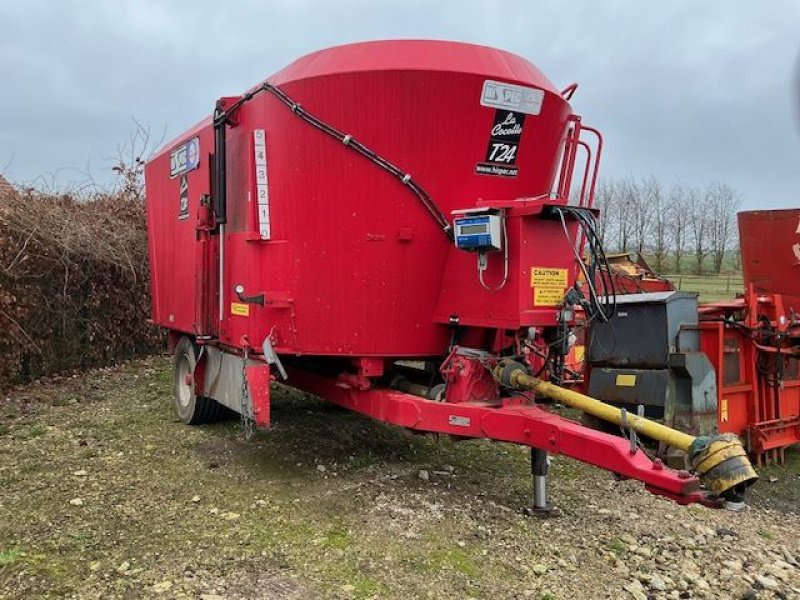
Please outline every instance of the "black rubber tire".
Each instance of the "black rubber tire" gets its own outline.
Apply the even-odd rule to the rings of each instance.
[[[178,341],[173,359],[174,385],[173,405],[179,419],[183,422],[190,425],[198,425],[219,420],[226,414],[221,405],[212,399],[196,394],[194,382],[186,384],[186,375],[194,372],[197,361],[197,349],[191,339],[185,336]]]

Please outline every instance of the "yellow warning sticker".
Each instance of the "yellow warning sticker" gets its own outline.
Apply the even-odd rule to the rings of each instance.
[[[562,302],[565,294],[564,287],[534,287],[533,302],[535,306],[559,306]]]
[[[621,387],[634,387],[636,384],[636,374],[618,374],[616,377],[616,386]]]
[[[577,363],[582,363],[584,359],[585,355],[585,345],[579,344],[574,345],[574,358]]]
[[[249,316],[249,304],[233,302],[232,301],[230,309],[231,314],[239,316]]]
[[[728,399],[723,398],[721,402],[720,411],[720,422],[729,422],[728,405]]]
[[[536,287],[541,286],[566,288],[568,284],[568,270],[564,269],[540,267],[531,267],[531,287]]]

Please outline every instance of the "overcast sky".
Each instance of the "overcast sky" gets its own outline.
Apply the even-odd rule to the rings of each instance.
[[[745,208],[800,206],[800,128],[797,123],[797,64],[800,47],[800,1],[644,1],[462,2],[354,0],[174,1],[28,1],[0,0],[0,168],[12,181],[27,182],[43,174],[63,185],[84,179],[87,169],[99,183],[110,183],[113,156],[132,131],[134,118],[151,129],[154,138],[175,136],[209,113],[218,96],[237,94],[303,54],[332,45],[380,38],[435,38],[480,43],[516,52],[534,62],[559,88],[576,81],[581,85],[572,103],[577,113],[604,132],[607,145],[602,172],[609,177],[656,175],[662,180],[703,185],[714,179],[728,183],[741,193]]]

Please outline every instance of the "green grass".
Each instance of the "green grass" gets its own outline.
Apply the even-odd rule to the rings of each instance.
[[[664,276],[674,283],[677,289],[699,293],[701,302],[725,301],[733,299],[736,295],[743,292],[743,282],[741,273],[737,273],[729,275],[688,275],[684,274],[670,275]]]
[[[0,568],[5,567],[12,564],[18,560],[22,556],[22,552],[16,548],[12,548],[4,551],[0,551]]]
[[[627,545],[622,540],[618,539],[614,539],[607,543],[607,548],[615,554],[621,554],[627,551]]]

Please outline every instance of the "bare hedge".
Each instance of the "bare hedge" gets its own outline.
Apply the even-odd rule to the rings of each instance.
[[[157,329],[147,323],[150,303],[149,297],[145,210],[138,195],[122,191],[115,194],[97,194],[89,198],[79,198],[69,195],[50,195],[33,191],[0,195],[0,388],[62,370],[95,366],[151,352],[161,347],[162,339]]]

